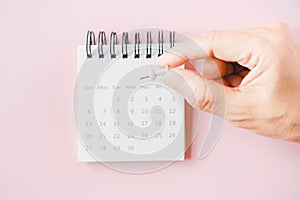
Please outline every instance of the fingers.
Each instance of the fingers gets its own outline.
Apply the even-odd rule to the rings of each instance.
[[[188,41],[178,44],[174,47],[162,55],[156,60],[156,64],[165,66],[167,65],[170,67],[176,67],[183,64],[188,61],[194,60],[202,58],[207,58],[210,56],[202,56],[206,54],[206,53],[203,48],[202,49],[196,42],[192,40],[188,40]]]
[[[237,62],[243,66],[251,69],[256,65],[258,61],[259,55],[256,51],[257,49],[261,49],[265,42],[263,38],[254,35],[244,31],[212,31],[194,40],[190,40],[186,42],[177,45],[166,53],[161,56],[157,59],[157,64],[162,65],[167,65],[170,67],[176,67],[190,60],[201,59],[210,57],[219,59],[228,62]]]
[[[239,75],[241,72],[246,70],[247,69],[235,63],[230,63],[214,58],[205,58],[200,60],[190,61],[185,63],[185,68],[199,72],[205,78],[210,80],[214,80],[225,77],[235,74]]]
[[[220,79],[215,79],[216,82],[225,86],[230,87],[231,87],[231,86],[226,79],[222,78],[218,78]]]
[[[238,87],[240,84],[243,78],[241,76],[237,75],[232,75],[225,78],[225,79],[227,82],[231,87]]]
[[[190,62],[193,65],[195,70],[196,70],[202,75],[206,78],[211,80],[220,78],[221,77],[226,76],[227,72],[233,71],[232,68],[232,66],[230,66],[225,62],[218,59],[212,58],[206,58],[202,59]]]
[[[214,81],[205,79],[200,75],[195,72],[190,70],[180,69],[172,69],[164,75],[164,83],[170,87],[178,91],[187,101],[190,104],[194,107],[220,116],[224,116],[229,115],[233,113],[240,112],[240,109],[237,96],[238,91],[233,88],[227,87]]]
[[[205,58],[203,59],[202,59],[185,63],[185,68],[188,69],[199,72],[202,76],[209,80],[214,80],[220,83],[222,83],[226,86],[233,87],[238,87],[244,77],[248,74],[249,70],[235,63],[228,63],[215,58]]]
[[[241,29],[241,31],[244,31],[250,33],[254,35],[259,36],[266,38],[271,41],[272,41],[278,37],[278,36],[282,35],[286,38],[292,37],[291,36],[291,32],[288,25],[286,23],[278,21],[279,22],[276,22],[265,24],[258,26],[250,28]],[[271,33],[273,34],[270,34]]]

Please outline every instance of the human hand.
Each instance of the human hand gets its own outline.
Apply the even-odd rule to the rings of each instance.
[[[300,54],[292,40],[291,34],[287,25],[283,23],[278,22],[258,27],[231,31],[212,31],[204,35],[197,38],[193,41],[189,41],[179,44],[157,59],[157,64],[174,68],[165,74],[164,79],[165,84],[173,88],[183,95],[191,105],[204,111],[219,115],[223,117],[235,126],[248,129],[259,134],[269,137],[296,142],[300,142]],[[204,70],[201,75],[194,69],[176,69],[175,67],[200,58],[204,66]]]

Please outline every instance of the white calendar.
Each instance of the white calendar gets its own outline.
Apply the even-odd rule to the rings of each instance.
[[[123,34],[122,43],[118,43],[116,34],[112,33],[108,44],[104,33],[100,31],[98,44],[95,43],[93,33],[89,32],[87,38],[87,45],[78,47],[78,70],[76,110],[76,116],[78,132],[79,161],[84,162],[136,161],[161,161],[184,160],[185,147],[184,100],[176,91],[164,85],[162,81],[163,75],[158,73],[163,68],[154,64],[158,55],[174,44],[172,40],[168,43],[163,43],[161,37],[157,44],[152,44],[152,38],[147,33],[147,44],[141,44],[139,34],[135,34],[134,44],[128,43],[128,34]]]

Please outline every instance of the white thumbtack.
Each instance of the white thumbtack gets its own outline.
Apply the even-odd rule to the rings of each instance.
[[[149,70],[149,74],[148,76],[140,77],[140,81],[141,80],[149,78],[152,80],[154,80],[158,77],[163,75],[170,69],[167,67],[162,67],[164,68],[158,67],[154,67],[156,68],[150,68]]]

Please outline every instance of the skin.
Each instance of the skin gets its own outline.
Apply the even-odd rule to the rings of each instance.
[[[293,41],[289,27],[285,23],[277,22],[252,28],[228,31],[213,31],[196,38],[192,41],[188,41],[177,45],[166,53],[157,59],[157,65],[167,66],[171,68],[164,76],[164,83],[173,88],[183,95],[188,102],[194,107],[221,116],[234,125],[268,137],[300,143],[300,54]],[[202,73],[199,73],[192,64],[193,60],[201,60]],[[184,69],[175,68],[185,63],[188,68]]]

